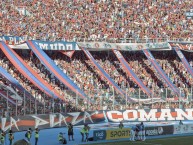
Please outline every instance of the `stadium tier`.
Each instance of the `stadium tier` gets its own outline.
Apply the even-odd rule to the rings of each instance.
[[[192,69],[193,63],[192,43],[188,42],[177,42],[139,43],[130,43],[78,42],[72,42],[58,41],[54,42],[33,40],[27,41],[21,44],[9,45],[9,40],[23,40],[19,37],[11,37],[7,36],[0,39],[4,40],[0,42],[0,52],[1,100],[1,114],[7,116],[31,114],[65,113],[77,111],[112,110],[140,109],[187,108],[192,108],[193,90],[193,73]]]
[[[2,0],[0,4],[0,35],[17,36],[24,36],[29,38],[27,39],[42,40],[48,40],[53,41],[58,40],[73,41],[81,41],[104,40],[113,42],[122,41],[140,41],[139,39],[161,40],[173,40],[177,39],[192,40],[193,36],[192,32],[193,28],[193,8],[191,0],[134,0],[72,0],[43,0],[39,1],[35,0]]]
[[[0,67],[1,85],[0,89],[1,101],[1,114],[7,116],[31,114],[44,114],[58,112],[67,112],[92,110],[117,110],[147,108],[191,108],[193,95],[193,72],[192,68],[193,64],[193,33],[193,6],[191,0],[90,0],[23,0],[0,0]]]
[[[193,0],[0,0],[0,144],[36,144],[44,144],[48,145],[59,144],[66,144],[73,145],[94,143],[98,143],[127,144],[180,145],[191,144],[188,136],[193,134],[193,17]],[[186,141],[178,136],[186,136]],[[173,137],[171,140],[164,137]]]

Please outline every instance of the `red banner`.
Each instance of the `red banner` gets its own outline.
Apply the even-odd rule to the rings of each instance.
[[[73,50],[69,51],[59,51],[70,58],[72,57],[75,51],[76,50]]]

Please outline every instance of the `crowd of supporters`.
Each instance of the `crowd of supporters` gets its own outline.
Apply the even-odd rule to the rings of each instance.
[[[193,20],[186,17],[186,12],[193,11],[193,5],[191,0],[114,0],[42,0],[5,0],[7,1],[2,0],[0,4],[0,35],[27,36],[32,39],[59,40],[75,40],[110,39],[115,41],[118,39],[138,39],[142,38],[147,39],[173,39],[180,38],[188,40],[192,38],[193,24]]]
[[[76,51],[71,59],[57,51],[46,51],[56,64],[94,103],[89,105],[84,99],[80,99],[75,93],[73,93],[42,65],[38,58],[27,50],[18,50],[16,51],[26,63],[29,66],[59,94],[64,97],[64,100],[53,98],[41,90],[28,80],[15,68],[1,50],[0,55],[0,65],[19,82],[26,91],[25,93],[14,86],[11,87],[21,96],[26,96],[24,101],[17,109],[17,115],[31,114],[36,113],[69,112],[76,111],[111,109],[124,109],[151,108],[176,108],[174,107],[188,108],[192,108],[193,79],[184,66],[174,51],[151,52],[173,84],[180,89],[181,98],[173,92],[155,70],[142,52],[126,52],[122,53],[137,76],[153,93],[151,97],[146,95],[123,69],[113,53],[109,51],[95,52],[90,52],[100,65],[110,76],[121,89],[126,92],[127,96],[137,100],[135,103],[127,102],[125,97],[121,96],[106,79],[102,77],[92,63],[82,51]],[[83,41],[81,40],[91,41],[112,40],[109,42],[117,42],[121,39],[131,39],[135,40],[142,39],[171,39],[182,38],[188,40],[193,39],[193,20],[186,17],[185,13],[193,10],[193,3],[189,0],[94,0],[13,0],[2,1],[0,3],[0,35],[15,36],[24,36],[30,39],[40,39],[53,41],[57,40],[74,41]],[[0,106],[1,110],[12,116],[16,114],[14,111],[15,106],[6,100],[6,98],[1,97],[1,102]],[[187,59],[191,67],[193,67],[193,53],[183,52]],[[10,85],[8,81],[2,77],[1,84]],[[141,101],[140,99],[147,99],[147,101]],[[184,100],[180,103],[179,104],[179,100]]]
[[[174,51],[151,52],[153,55],[172,82],[181,92],[181,98],[174,93],[167,85],[164,81],[154,69],[141,51],[131,52],[122,52],[128,63],[133,70],[146,86],[148,88],[153,92],[153,96],[147,96],[124,70],[114,54],[110,51],[91,52],[92,55],[101,66],[110,76],[121,89],[125,91],[128,97],[133,98],[134,102],[127,102],[125,98],[118,93],[106,79],[99,75],[98,70],[93,66],[91,61],[86,56],[83,51],[76,51],[71,59],[59,51],[46,51],[47,54],[66,75],[88,96],[90,100],[94,101],[96,103],[88,104],[85,100],[81,99],[74,93],[73,93],[44,67],[36,56],[28,50],[15,50],[18,55],[25,61],[27,65],[37,72],[37,74],[47,82],[55,90],[64,97],[65,102],[59,99],[54,99],[40,90],[23,76],[11,63],[7,57],[1,52],[0,66],[4,68],[9,73],[31,94],[30,99],[26,96],[26,104],[22,103],[18,109],[17,115],[24,115],[24,109],[26,109],[26,114],[31,113],[39,113],[66,112],[93,110],[107,110],[116,109],[114,110],[145,108],[172,108],[176,107],[185,108],[192,108],[193,84],[193,80]],[[191,66],[193,65],[192,53],[183,52]],[[16,87],[12,87],[22,96],[24,96],[23,92],[21,92]],[[2,79],[1,83],[9,86],[9,82]],[[4,109],[6,111],[7,104],[5,102]],[[35,97],[36,102],[32,101]],[[6,98],[2,99],[6,102]]]

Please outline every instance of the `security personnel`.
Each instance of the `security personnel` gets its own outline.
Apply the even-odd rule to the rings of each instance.
[[[73,134],[74,136],[73,129],[73,125],[70,123],[69,122],[68,129],[68,137],[70,142],[70,138],[71,136],[73,141],[74,141]]]
[[[86,137],[85,142],[88,142],[88,139],[90,127],[87,125],[86,124],[85,131],[85,135]]]
[[[6,135],[4,131],[2,130],[1,132],[1,136],[0,140],[2,145],[4,145],[5,139],[5,135]]]
[[[124,126],[122,122],[122,120],[119,125],[120,130],[121,129],[125,127]]]
[[[12,130],[10,130],[9,133],[9,145],[12,145],[13,139],[14,141],[14,136]]]
[[[88,139],[90,128],[87,123],[84,127],[85,129],[85,135],[86,139],[85,137],[85,142],[88,142]]]
[[[37,144],[39,137],[39,131],[37,127],[35,130],[35,145],[37,145]]]
[[[58,140],[59,142],[63,141],[63,135],[61,131],[58,135]]]
[[[86,131],[85,126],[81,129],[81,131],[80,132],[82,136],[82,142],[84,142],[84,135]]]
[[[67,144],[67,141],[64,136],[65,133],[60,132],[58,135],[58,139],[59,143],[63,144]]]
[[[26,136],[28,141],[30,142],[32,131],[30,127],[27,132],[27,136]]]

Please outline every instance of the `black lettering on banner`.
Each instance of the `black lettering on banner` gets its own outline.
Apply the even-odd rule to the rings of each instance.
[[[145,128],[145,132],[146,136],[151,136],[166,135],[173,134],[174,132],[174,126],[172,125],[168,125],[170,126],[162,126],[148,127]]]
[[[130,132],[128,131],[130,130],[126,130],[122,131],[120,130],[118,131],[111,131],[110,133],[110,137],[114,138],[119,137],[121,137],[128,136]]]
[[[100,140],[105,140],[106,138],[106,130],[97,130],[93,131],[93,137],[95,141]]]

